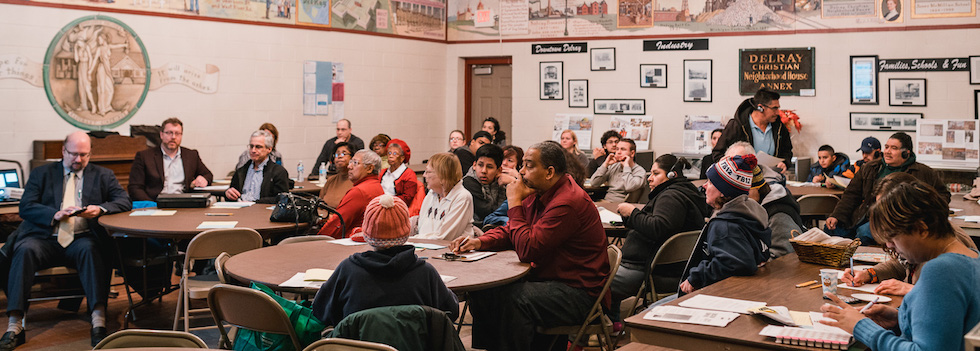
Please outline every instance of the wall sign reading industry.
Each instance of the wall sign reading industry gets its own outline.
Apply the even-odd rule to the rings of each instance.
[[[535,44],[531,44],[531,54],[552,54],[575,53],[588,53],[587,42],[575,42],[573,43],[557,43]]]
[[[759,89],[765,87],[784,95],[794,95],[811,96],[815,95],[814,72],[814,47],[806,48],[741,49],[739,53],[740,68],[739,73],[739,90],[741,95],[753,95]]]

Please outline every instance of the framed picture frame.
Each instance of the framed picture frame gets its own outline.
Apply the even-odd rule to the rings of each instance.
[[[640,64],[640,74],[639,76],[641,88],[667,88],[667,64]]]
[[[872,112],[850,112],[850,130],[855,131],[901,131],[916,132],[918,121],[923,118],[923,113],[894,113]]]
[[[539,63],[539,100],[564,100],[563,81],[563,61],[548,61]]]
[[[682,71],[684,84],[683,91],[684,93],[683,102],[712,102],[712,74],[712,60],[708,59],[692,59],[683,61],[684,66]]]
[[[616,70],[616,56],[614,46],[609,48],[594,48],[590,49],[591,65],[591,71],[612,71]]]
[[[850,56],[850,104],[855,105],[879,105],[878,92],[878,55],[871,56]]]
[[[980,90],[976,90],[974,91],[975,103],[975,119],[980,119]]]
[[[568,107],[573,108],[586,108],[589,106],[588,89],[588,80],[584,79],[569,79],[567,90],[569,92]]]
[[[926,78],[908,79],[891,78],[889,81],[889,106],[926,106],[926,97],[927,93],[926,86]]]
[[[594,114],[617,115],[645,115],[645,99],[594,99],[593,104],[594,110]]]
[[[980,56],[969,56],[970,70],[970,85],[980,85]]]

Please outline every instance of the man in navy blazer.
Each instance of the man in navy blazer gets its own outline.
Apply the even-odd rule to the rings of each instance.
[[[18,229],[18,235],[13,249],[7,287],[7,312],[9,319],[7,331],[0,339],[0,350],[10,350],[24,343],[26,339],[22,321],[27,310],[30,291],[36,271],[54,266],[65,265],[78,270],[92,319],[92,346],[106,336],[105,320],[110,278],[107,246],[109,238],[104,228],[99,225],[97,217],[107,214],[129,211],[132,206],[126,191],[121,187],[112,171],[106,168],[89,164],[91,153],[91,138],[81,131],[68,135],[63,145],[63,161],[38,167],[31,172],[19,208],[19,214],[24,220]]]
[[[162,124],[160,135],[162,141],[160,147],[149,148],[137,153],[131,168],[128,188],[129,194],[133,201],[155,201],[160,193],[171,194],[187,192],[196,187],[203,187],[209,185],[213,180],[213,176],[210,170],[205,166],[196,150],[181,147],[183,124],[178,118],[168,118]]]

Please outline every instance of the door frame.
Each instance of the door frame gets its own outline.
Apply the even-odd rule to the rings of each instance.
[[[498,56],[496,57],[486,57],[464,58],[465,73],[464,82],[464,128],[463,130],[465,139],[470,139],[470,131],[472,128],[471,118],[472,114],[471,110],[472,106],[472,71],[474,66],[481,65],[512,65],[513,61],[511,56]]]

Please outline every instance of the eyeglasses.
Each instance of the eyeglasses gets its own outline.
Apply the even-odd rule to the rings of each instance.
[[[168,131],[164,132],[162,132],[163,134],[171,137],[180,136],[182,135],[182,132]]]
[[[460,141],[464,140],[464,138],[458,137],[452,137],[451,136],[450,141]]]
[[[390,151],[386,153],[388,154],[386,155],[396,157],[403,155],[399,152],[395,151]]]
[[[355,167],[361,164],[361,162],[357,160],[351,160],[350,162],[349,160],[349,165],[352,165],[350,166]]]
[[[346,156],[350,156],[351,154],[347,152],[338,152],[340,153],[336,153],[332,156],[336,157],[334,158]]]
[[[91,156],[91,153],[79,153],[71,152],[66,150],[65,153],[67,155],[72,159],[77,158],[87,158]]]
[[[779,105],[773,106],[769,106],[763,105],[764,107],[778,111],[780,110],[780,106]]]
[[[257,145],[249,144],[247,147],[250,149],[263,149],[266,147],[263,145]]]

